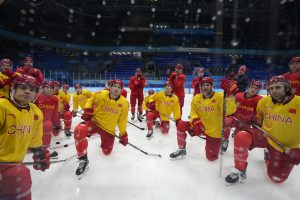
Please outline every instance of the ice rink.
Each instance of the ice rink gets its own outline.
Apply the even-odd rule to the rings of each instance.
[[[141,123],[136,120],[132,121],[128,117],[129,121],[133,122],[138,126],[145,127],[144,132],[128,123],[127,130],[129,137],[129,142],[147,152],[161,154],[163,158],[148,156],[128,145],[125,147],[116,140],[112,154],[105,157],[100,148],[100,137],[90,138],[88,147],[89,169],[81,181],[76,177],[75,172],[79,164],[78,160],[74,158],[62,163],[52,164],[48,170],[44,172],[34,170],[30,167],[32,178],[32,196],[34,200],[100,200],[115,200],[119,199],[126,200],[195,200],[201,199],[206,200],[241,200],[265,199],[276,200],[295,200],[300,198],[300,167],[296,166],[287,181],[282,184],[276,184],[270,181],[266,173],[266,169],[263,157],[263,149],[255,149],[251,151],[249,156],[246,183],[229,186],[225,185],[224,177],[228,174],[233,166],[233,140],[230,136],[230,143],[227,152],[223,155],[222,178],[219,178],[220,160],[212,162],[205,159],[205,141],[197,137],[187,137],[187,155],[185,160],[170,161],[169,154],[177,150],[176,129],[174,122],[170,122],[170,131],[168,135],[162,135],[158,130],[154,130],[154,137],[150,140],[146,139],[147,130],[145,120]],[[53,147],[59,154],[59,159],[63,159],[76,154],[74,139],[66,139],[62,131],[59,136],[52,139]],[[183,114],[183,119],[187,121],[189,113],[192,94],[187,94]],[[81,121],[80,117],[73,118],[72,129]],[[63,144],[69,144],[67,148],[55,144],[56,140]],[[24,160],[31,161],[29,156]]]

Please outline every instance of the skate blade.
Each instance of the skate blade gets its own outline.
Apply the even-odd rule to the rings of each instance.
[[[225,185],[228,186],[230,186],[240,184],[244,184],[245,182],[245,180],[242,180],[238,181],[234,183],[229,183],[225,181]]]
[[[175,158],[170,158],[171,161],[182,160],[183,160],[187,157],[185,156],[179,156]]]
[[[54,157],[50,157],[50,160],[58,160],[58,156]]]
[[[149,140],[153,138],[153,135],[149,136],[151,137],[145,137]]]
[[[89,166],[87,166],[86,169],[82,174],[78,175],[77,176],[78,180],[80,180],[84,177],[86,173],[89,169]]]

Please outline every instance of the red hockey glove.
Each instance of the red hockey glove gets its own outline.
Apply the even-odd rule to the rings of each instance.
[[[295,149],[291,149],[287,155],[288,155],[288,161],[294,164],[294,165],[298,165],[300,162],[300,148],[293,148]]]
[[[172,73],[171,76],[172,81],[173,80],[176,79],[176,73]]]
[[[127,132],[122,136],[121,135],[119,141],[122,145],[126,146],[128,143],[128,136]]]
[[[151,111],[154,110],[155,110],[155,102],[152,102],[147,104],[147,108],[151,110]]]
[[[234,95],[239,91],[237,86],[234,81],[229,80],[225,78],[222,78],[221,81],[221,86],[220,84],[221,90],[222,88],[225,92],[226,93],[229,95]]]
[[[69,111],[70,107],[71,106],[67,103],[64,103],[64,111]]]
[[[74,111],[73,109],[72,114],[73,118],[77,116],[77,111]]]
[[[34,169],[44,171],[50,167],[50,154],[48,150],[40,148],[34,148],[36,149],[32,149],[33,154],[33,158],[34,162],[33,167]]]
[[[5,80],[0,80],[0,88],[6,87],[5,86],[10,84],[10,79],[3,79]]]
[[[261,119],[257,116],[252,116],[251,119],[252,124],[260,126],[262,125],[262,123]]]
[[[204,126],[202,122],[199,118],[194,118],[192,122],[193,130],[194,131],[190,132],[191,136],[196,136],[201,135],[204,131]]]
[[[83,119],[85,121],[90,121],[93,116],[94,112],[94,109],[92,108],[85,108],[84,111],[83,116],[82,114],[81,119]]]
[[[9,68],[5,68],[2,72],[3,74],[11,78],[15,77],[16,75],[16,73],[10,69]]]

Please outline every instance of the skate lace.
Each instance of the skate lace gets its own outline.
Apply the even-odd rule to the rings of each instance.
[[[83,168],[86,162],[85,160],[80,160],[79,163],[79,168]]]

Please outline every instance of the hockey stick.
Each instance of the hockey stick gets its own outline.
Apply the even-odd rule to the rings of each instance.
[[[221,137],[220,154],[220,162],[219,173],[219,177],[222,177],[223,159],[223,155],[224,153],[222,149],[222,144],[225,140],[225,123],[226,107],[226,94],[224,90],[223,97],[223,105],[222,122],[222,128]]]
[[[128,145],[129,145],[134,148],[146,155],[150,156],[161,157],[162,157],[161,154],[159,154],[149,153],[137,147],[129,142],[128,141]],[[120,137],[116,135],[114,136],[119,139],[120,139]]]
[[[127,121],[128,123],[132,125],[141,130],[145,130],[145,128],[141,127],[138,126],[134,124],[129,121]]]
[[[271,135],[267,132],[264,130],[259,126],[255,124],[252,124],[252,126],[260,130],[263,134],[263,136],[267,137],[268,138],[274,142],[281,148],[283,149],[285,153],[289,153],[290,149],[285,147],[278,139]]]
[[[23,164],[29,166],[35,165],[34,164],[34,162],[24,162],[16,163],[10,162],[6,163],[4,162],[0,162],[0,166],[1,164],[8,165],[18,165]],[[50,163],[51,164],[59,163],[67,161],[75,157],[77,157],[77,154],[73,155],[65,159],[57,160],[51,160]]]

